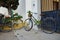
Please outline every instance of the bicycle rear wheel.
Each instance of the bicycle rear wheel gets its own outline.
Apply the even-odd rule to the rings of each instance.
[[[26,19],[25,21],[25,25],[24,29],[27,31],[30,31],[33,27],[33,23],[31,19]]]

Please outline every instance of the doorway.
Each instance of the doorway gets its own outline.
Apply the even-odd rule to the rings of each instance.
[[[53,10],[59,10],[59,2],[53,1]]]

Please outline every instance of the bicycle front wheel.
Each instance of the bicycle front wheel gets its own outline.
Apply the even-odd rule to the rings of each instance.
[[[33,27],[33,23],[31,19],[26,19],[25,21],[25,25],[24,29],[27,31],[30,31]]]

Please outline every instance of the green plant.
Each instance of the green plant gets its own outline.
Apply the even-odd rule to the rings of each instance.
[[[24,18],[21,16],[16,14],[12,17],[14,18],[8,17],[3,20],[5,23],[11,22],[12,20],[16,21],[22,19],[20,18]]]
[[[26,12],[28,13],[28,17],[32,17],[32,13],[31,15],[32,12],[30,11]]]
[[[12,20],[16,20],[14,21],[19,20],[24,17],[22,17],[22,16],[18,15],[15,17],[14,16]]]
[[[36,19],[35,24],[40,25],[41,23],[41,21],[40,20],[37,20]]]
[[[0,0],[0,6],[6,7],[7,9],[12,8],[10,9],[16,10],[19,4],[19,1],[18,3],[19,0]]]

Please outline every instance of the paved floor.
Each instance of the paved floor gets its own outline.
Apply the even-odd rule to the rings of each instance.
[[[36,30],[32,30],[28,32],[23,29],[19,30],[15,30],[14,32],[3,33],[0,33],[0,40],[60,40],[60,34],[55,33],[51,34],[47,34],[42,32],[41,30],[37,31]]]
[[[3,33],[0,32],[0,40],[17,40],[15,36],[13,34],[15,33],[11,32]]]

